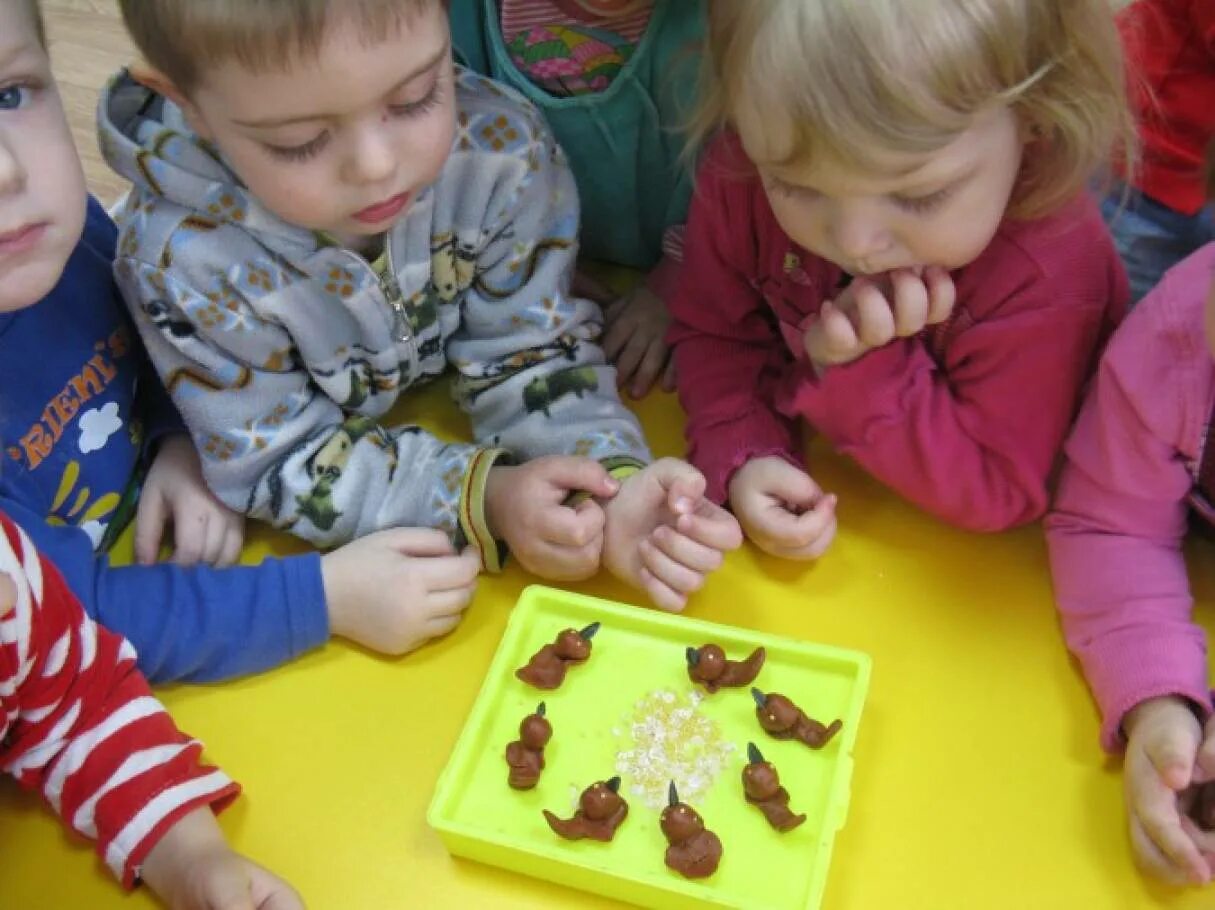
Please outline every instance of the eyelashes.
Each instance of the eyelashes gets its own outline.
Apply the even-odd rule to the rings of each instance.
[[[929,214],[944,204],[952,195],[956,187],[951,184],[924,196],[910,197],[895,195],[888,197],[896,206],[912,214],[923,215]],[[820,197],[821,193],[813,189],[790,184],[773,177],[764,177],[764,184],[767,190],[777,197],[805,201],[810,201]]]
[[[316,157],[330,143],[331,135],[329,131],[324,131],[308,142],[295,146],[277,146],[269,144],[263,145],[273,157],[290,162],[304,162]],[[392,116],[407,120],[420,118],[429,113],[441,104],[443,99],[442,80],[437,78],[432,87],[424,97],[416,101],[402,104],[390,104],[387,109]]]
[[[944,203],[953,192],[953,187],[946,187],[925,196],[909,198],[897,196],[893,197],[896,204],[905,210],[915,214],[925,214],[934,210]]]

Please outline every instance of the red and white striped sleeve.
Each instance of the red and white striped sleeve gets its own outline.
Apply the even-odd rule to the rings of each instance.
[[[16,589],[15,604],[0,600],[0,766],[27,788],[39,788],[52,807],[74,830],[96,842],[99,855],[127,888],[136,884],[139,867],[149,851],[178,818],[207,804],[217,811],[233,799],[240,789],[223,772],[200,763],[201,744],[180,732],[136,668],[136,653],[127,641],[92,622],[53,565],[40,556],[27,536],[6,516],[0,512],[0,575],[8,576]]]

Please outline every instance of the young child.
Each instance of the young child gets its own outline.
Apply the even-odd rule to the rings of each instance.
[[[617,365],[619,384],[639,398],[661,377],[665,389],[672,390],[674,374],[663,335],[669,323],[667,302],[675,291],[692,176],[681,156],[681,129],[694,107],[698,53],[704,36],[704,4],[699,0],[455,0],[451,4],[453,43],[464,64],[515,88],[541,110],[570,162],[582,202],[581,251],[590,258],[647,270],[647,281],[618,301],[610,293],[585,285],[605,308],[604,354]]]
[[[0,473],[0,507],[23,526],[60,569],[92,617],[133,641],[143,672],[155,681],[221,679],[274,666],[325,641],[331,631],[383,652],[401,653],[454,626],[474,589],[478,563],[473,553],[457,556],[444,536],[429,530],[394,530],[328,554],[267,561],[256,567],[149,565],[113,568],[93,550],[124,524],[147,451],[160,443],[140,500],[140,531],[147,499],[193,501],[201,507],[174,510],[178,554],[194,539],[187,528],[195,519],[207,525],[206,539],[191,554],[231,559],[234,535],[202,481],[193,447],[135,339],[111,276],[116,230],[98,204],[87,200],[82,173],[50,68],[37,11],[28,0],[0,0],[0,441],[5,447]],[[161,525],[153,520],[153,532],[140,538],[154,557]]]
[[[1195,795],[1191,784],[1215,779],[1215,736],[1204,631],[1190,619],[1193,604],[1181,550],[1190,505],[1209,523],[1215,518],[1215,245],[1210,243],[1167,273],[1161,284],[1144,298],[1112,338],[1068,444],[1056,502],[1046,524],[1057,601],[1068,646],[1077,657],[1102,714],[1100,744],[1111,753],[1125,748],[1124,782],[1133,851],[1144,868],[1169,882],[1208,883],[1212,879],[1215,835],[1200,831],[1186,815]]]
[[[596,306],[569,293],[579,219],[576,189],[560,151],[536,111],[510,90],[453,66],[445,5],[431,0],[349,5],[317,0],[281,0],[252,7],[234,0],[131,0],[122,4],[124,18],[149,67],[117,78],[101,97],[101,142],[109,163],[135,183],[123,215],[116,274],[152,357],[202,454],[207,482],[226,504],[326,546],[404,523],[437,528],[476,547],[487,570],[498,568],[504,544],[527,569],[554,580],[587,577],[602,564],[667,608],[678,609],[740,536],[730,514],[702,499],[703,477],[686,463],[667,458],[650,466],[639,426],[615,394],[614,373],[593,341],[600,331]],[[442,374],[450,363],[458,370],[453,394],[472,420],[476,445],[446,443],[419,428],[381,423],[405,392]]]
[[[1127,57],[1132,101],[1137,117],[1142,152],[1139,166],[1131,171],[1126,182],[1113,187],[1103,200],[1103,210],[1127,270],[1133,302],[1139,300],[1158,283],[1165,271],[1207,242],[1215,240],[1215,219],[1205,197],[1202,170],[1203,151],[1215,135],[1215,105],[1210,104],[1215,90],[1215,6],[1206,0],[1136,0],[1119,11],[1118,23]]]
[[[222,771],[200,764],[201,744],[178,731],[135,667],[135,655],[129,643],[92,623],[53,566],[6,515],[0,514],[0,765],[23,786],[40,790],[53,810],[80,835],[96,841],[98,854],[127,889],[143,880],[170,906],[179,910],[220,907],[242,910],[303,908],[297,894],[276,876],[231,850],[213,816],[236,796],[238,788]],[[26,0],[2,0],[8,8]]]
[[[711,5],[703,107],[695,135],[723,127],[701,170],[689,220],[682,284],[672,307],[680,396],[688,415],[689,459],[706,474],[710,499],[729,502],[746,535],[770,554],[803,560],[821,555],[835,535],[835,497],[824,493],[806,471],[797,443],[799,418],[900,494],[951,524],[991,532],[1039,518],[1047,506],[1047,479],[1106,327],[1126,302],[1125,277],[1096,206],[1083,188],[1127,124],[1117,33],[1106,1],[1005,0],[973,4],[772,0]]]

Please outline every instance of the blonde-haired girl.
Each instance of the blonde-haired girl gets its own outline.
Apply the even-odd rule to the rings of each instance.
[[[720,129],[703,161],[689,220],[682,286],[673,303],[673,338],[692,461],[708,476],[710,495],[729,502],[749,537],[769,553],[811,559],[827,548],[835,531],[835,499],[814,483],[798,453],[796,420],[803,419],[893,489],[951,524],[992,532],[1038,518],[1047,508],[1047,478],[1103,338],[1124,309],[1127,293],[1122,267],[1086,186],[1113,150],[1131,143],[1118,38],[1107,0],[865,0],[769,0],[759,3],[712,2],[704,95],[693,139]]]

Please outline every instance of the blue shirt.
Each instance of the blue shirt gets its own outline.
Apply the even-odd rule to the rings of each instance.
[[[106,546],[132,516],[144,456],[160,436],[182,430],[180,419],[144,356],[112,279],[116,228],[99,204],[90,198],[83,233],[56,286],[47,297],[32,306],[0,316],[0,508],[17,521],[45,555],[56,564],[90,616],[129,639],[139,653],[139,667],[152,682],[223,679],[272,667],[328,639],[328,621],[318,554],[263,561],[260,566],[219,569],[170,565],[114,567],[94,550]]]

